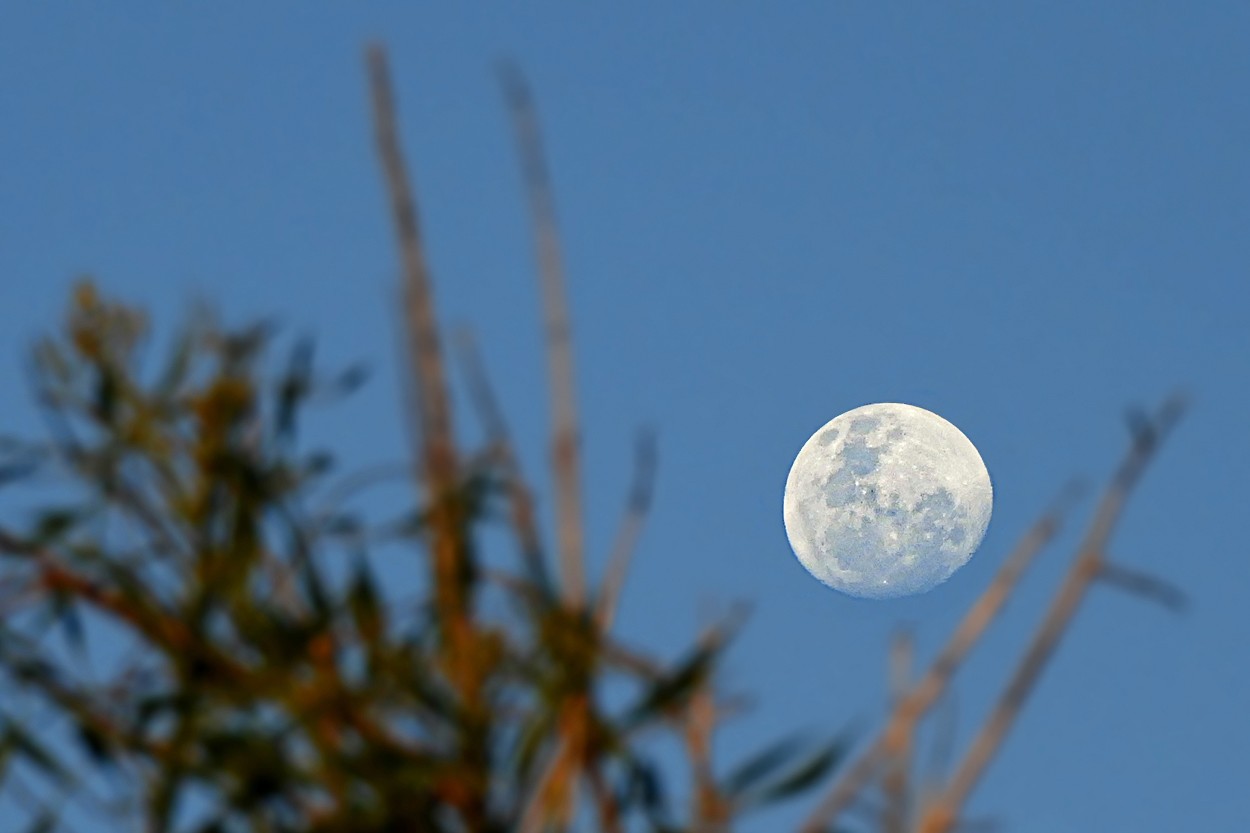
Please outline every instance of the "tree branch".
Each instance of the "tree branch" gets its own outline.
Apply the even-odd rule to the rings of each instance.
[[[1175,395],[1165,401],[1151,425],[1134,431],[1130,449],[1103,496],[1073,564],[995,708],[982,727],[944,794],[930,807],[921,827],[922,833],[948,833],[955,825],[969,796],[1002,743],[1072,620],[1091,584],[1101,574],[1107,544],[1129,496],[1162,439],[1179,418],[1185,406],[1182,397]]]
[[[639,434],[635,456],[634,480],[627,502],[625,513],[609,558],[608,567],[598,599],[596,614],[600,630],[605,631],[609,629],[613,621],[628,566],[652,500],[656,465],[656,445],[654,431],[644,431]]]
[[[1018,581],[1033,559],[1058,531],[1062,517],[1080,489],[1074,484],[1069,484],[1052,506],[1026,533],[1006,559],[991,583],[968,611],[945,647],[910,693],[897,704],[882,732],[843,773],[802,826],[801,833],[818,833],[827,829],[836,817],[849,806],[858,794],[876,774],[889,751],[912,732],[916,724],[938,699],[969,652],[1001,610]]]
[[[498,70],[506,101],[511,111],[533,220],[543,301],[551,393],[553,429],[553,468],[555,477],[557,525],[562,590],[566,604],[576,608],[583,607],[585,594],[584,559],[579,462],[578,418],[575,398],[571,340],[563,267],[549,177],[533,102],[523,76],[515,66],[506,63]]]

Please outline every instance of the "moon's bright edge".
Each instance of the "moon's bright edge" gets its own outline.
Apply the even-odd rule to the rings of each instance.
[[[932,412],[906,404],[884,403],[863,406],[838,416],[819,429],[803,446],[789,471],[784,494],[784,520],[787,536],[798,559],[815,578],[837,590],[861,598],[887,598],[922,593],[943,582],[970,559],[983,539],[992,513],[993,493],[989,474],[977,449],[958,428]]]

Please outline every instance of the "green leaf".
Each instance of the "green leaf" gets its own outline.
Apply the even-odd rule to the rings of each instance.
[[[350,394],[359,388],[367,381],[370,374],[370,368],[362,362],[349,367],[334,379],[332,385],[332,392],[338,396],[345,396]]]
[[[121,386],[117,373],[107,365],[102,364],[98,368],[93,406],[93,415],[107,425],[112,425],[116,416],[118,398]]]
[[[41,449],[27,444],[0,438],[0,470],[0,487],[25,478],[37,471],[46,457],[46,453]]]
[[[746,792],[771,776],[784,764],[790,761],[799,750],[802,742],[798,736],[791,736],[771,744],[745,761],[733,770],[724,780],[723,791],[730,796],[736,796]]]
[[[76,507],[62,507],[45,510],[37,515],[32,543],[37,547],[47,546],[62,537],[76,525],[86,514],[83,509]]]
[[[282,378],[278,387],[275,421],[275,430],[278,440],[293,440],[296,435],[297,426],[296,419],[300,405],[306,400],[311,390],[312,364],[315,344],[313,338],[305,337],[298,340],[293,348],[286,373]]]
[[[71,780],[68,773],[56,758],[24,730],[14,723],[9,721],[6,730],[7,737],[14,750],[24,756],[33,765],[55,780],[61,782],[67,782]]]
[[[85,723],[78,723],[77,728],[78,739],[90,757],[98,764],[107,766],[113,764],[115,760],[112,748],[106,738],[90,725]]]
[[[9,668],[14,677],[21,681],[26,682],[45,689],[49,689],[58,685],[58,674],[55,666],[41,659],[33,657],[15,657],[8,660]]]
[[[671,710],[685,703],[709,674],[724,644],[714,641],[710,645],[702,646],[673,670],[653,683],[635,706],[626,713],[623,723],[625,729],[635,728],[643,723],[662,716]]]
[[[50,598],[52,610],[58,622],[64,630],[67,641],[71,647],[81,658],[85,658],[85,633],[73,597],[63,592],[54,592]]]
[[[759,805],[773,803],[793,796],[807,789],[826,777],[837,765],[843,761],[850,748],[850,740],[844,736],[840,736],[823,745],[804,762],[798,765],[787,774],[760,792],[754,799],[752,803]]]
[[[514,747],[513,758],[513,772],[518,783],[526,783],[535,760],[545,741],[550,741],[553,736],[554,713],[549,709],[539,707],[526,722],[518,734]]]
[[[44,810],[40,815],[35,818],[30,826],[26,828],[25,833],[52,833],[56,828],[59,822],[59,818],[57,814],[50,810]]]
[[[359,557],[356,563],[354,574],[348,594],[348,606],[357,630],[364,641],[369,644],[375,644],[384,637],[385,625],[382,611],[372,573],[365,558]]]
[[[649,820],[656,829],[667,829],[667,818],[668,812],[665,792],[662,780],[653,764],[643,758],[631,757],[626,760],[625,783],[620,802],[622,809],[627,809],[637,804],[641,805]]]
[[[176,341],[169,361],[156,383],[154,391],[160,399],[166,398],[179,389],[187,378],[189,372],[198,330],[197,326],[192,325],[183,328]]]
[[[320,524],[320,532],[327,536],[347,538],[357,538],[363,534],[364,526],[356,516],[344,513],[332,515]]]

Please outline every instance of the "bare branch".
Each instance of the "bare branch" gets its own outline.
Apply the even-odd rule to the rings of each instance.
[[[802,826],[802,833],[818,833],[825,830],[877,773],[891,745],[906,736],[946,689],[951,679],[969,652],[1001,610],[1018,581],[1033,559],[1058,531],[1062,517],[1079,492],[1079,487],[1072,482],[1065,488],[1049,510],[1026,533],[1006,559],[991,583],[968,611],[945,647],[909,695],[896,706],[885,728],[873,743],[850,765]]]
[[[645,430],[640,433],[636,446],[634,478],[624,514],[609,560],[607,572],[600,592],[596,614],[600,629],[606,631],[612,624],[628,566],[652,499],[656,465],[656,444],[654,431]]]
[[[372,99],[377,147],[388,191],[401,256],[404,307],[411,353],[410,359],[415,365],[418,399],[417,406],[425,476],[433,494],[438,494],[455,483],[456,465],[451,418],[429,272],[425,259],[417,206],[409,185],[409,176],[400,145],[388,62],[384,49],[376,43],[367,49],[367,62]]]
[[[419,435],[418,483],[425,485],[430,504],[432,587],[443,665],[460,696],[466,721],[481,721],[483,676],[487,669],[478,661],[479,651],[471,609],[470,551],[466,532],[463,501],[457,499],[459,468],[430,278],[424,255],[418,215],[400,145],[388,64],[384,48],[374,43],[366,53],[378,153],[389,193],[402,264],[403,303],[410,356],[415,372],[415,393]],[[465,826],[476,830],[486,822],[487,802],[484,785],[478,785],[458,803]],[[464,753],[467,759],[484,754],[484,738],[479,732]]]
[[[694,782],[693,793],[691,797],[693,828],[698,833],[720,833],[725,830],[730,816],[731,806],[718,787],[712,765],[712,738],[720,718],[718,706],[709,681],[705,680],[694,691],[682,717],[684,743]],[[714,630],[708,629],[700,640],[705,646],[719,638]]]
[[[620,807],[612,790],[604,777],[601,764],[597,761],[587,770],[587,778],[596,806],[597,815],[599,820],[599,829],[604,833],[623,833],[623,828],[620,817]]]
[[[940,794],[946,779],[945,774],[949,769],[954,753],[954,748],[957,732],[957,709],[954,691],[946,691],[942,698],[939,710],[935,716],[935,729],[928,756],[918,799],[919,812],[923,813],[924,808]]]
[[[1133,433],[1130,449],[1103,496],[1073,564],[995,708],[981,728],[945,793],[929,810],[920,829],[925,833],[948,833],[955,825],[970,794],[999,748],[1071,622],[1089,587],[1102,571],[1107,544],[1129,495],[1163,438],[1183,413],[1184,399],[1177,394],[1165,401],[1151,425],[1138,427]]]
[[[555,478],[557,523],[562,588],[566,603],[575,608],[583,607],[585,592],[583,535],[581,513],[578,420],[575,397],[570,328],[562,260],[549,177],[534,105],[524,78],[514,65],[503,64],[499,73],[505,97],[512,114],[534,226],[540,280],[542,289],[551,392],[553,428],[553,466]]]
[[[1121,565],[1105,561],[1102,564],[1097,578],[1113,586],[1162,605],[1175,613],[1185,612],[1188,602],[1186,595],[1175,585],[1161,578]]]
[[[575,786],[585,762],[587,734],[589,719],[588,702],[584,695],[567,699],[562,709],[558,734],[551,748],[543,771],[531,792],[518,825],[518,833],[539,833],[550,829],[565,830],[575,813],[577,792]]]
[[[522,555],[531,576],[547,586],[547,574],[539,531],[535,521],[532,494],[524,478],[511,441],[506,421],[499,406],[471,331],[467,327],[456,330],[454,340],[465,374],[469,395],[486,431],[488,441],[505,474],[513,529],[517,536]]]
[[[889,751],[884,782],[885,806],[881,825],[883,833],[905,833],[909,812],[910,771],[914,746],[914,723],[900,737],[894,748]],[[910,689],[914,646],[914,641],[910,632],[902,629],[895,634],[890,647],[889,680],[894,705],[898,705]]]

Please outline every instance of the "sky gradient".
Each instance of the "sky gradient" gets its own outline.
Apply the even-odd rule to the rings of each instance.
[[[10,5],[0,15],[0,434],[37,432],[19,357],[35,335],[57,324],[72,280],[89,271],[106,291],[148,307],[167,333],[196,297],[214,300],[235,321],[274,313],[294,332],[316,332],[325,363],[371,362],[376,373],[358,396],[316,417],[311,434],[362,466],[407,449],[394,381],[396,255],[372,146],[360,53],[370,37],[387,42],[443,320],[473,326],[530,473],[546,469],[545,380],[530,232],[508,123],[491,66],[510,55],[530,76],[546,136],[566,253],[582,416],[589,546],[597,576],[628,487],[632,434],[641,423],[658,428],[661,458],[655,505],[621,606],[621,633],[670,657],[734,600],[750,600],[754,611],[724,669],[727,690],[752,694],[758,705],[720,736],[726,764],[790,728],[827,732],[881,717],[889,636],[900,623],[914,627],[921,659],[929,659],[1017,538],[1074,474],[1100,488],[1127,445],[1125,410],[1187,388],[1194,405],[1147,474],[1116,535],[1111,556],[1180,584],[1193,603],[1181,618],[1109,588],[1096,587],[971,807],[1018,832],[1236,830],[1250,818],[1246,776],[1250,559],[1240,522],[1250,497],[1249,281],[1250,7],[1243,3],[804,3],[747,10],[711,3],[637,3],[609,12],[539,3],[476,12],[449,4],[275,7],[131,4],[126,16],[96,4]],[[976,444],[993,477],[996,505],[984,546],[965,568],[931,594],[893,602],[839,596],[808,575],[790,552],[781,523],[781,493],[792,458],[815,429],[839,413],[878,400],[912,403],[948,418]],[[1067,566],[1090,500],[1042,558],[956,684],[957,754],[997,693]],[[791,807],[743,826],[748,832],[781,829],[802,813]],[[479,436],[463,403],[456,412],[467,437]]]

